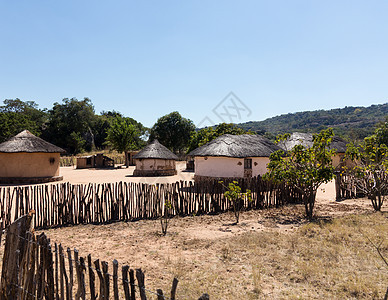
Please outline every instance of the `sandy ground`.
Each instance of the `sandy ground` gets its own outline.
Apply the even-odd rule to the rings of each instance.
[[[134,166],[130,166],[127,168],[120,166],[114,169],[75,169],[75,167],[60,167],[60,175],[64,176],[63,182],[69,182],[73,184],[77,184],[100,183],[115,182],[119,181],[128,182],[139,182],[152,184],[157,183],[171,183],[182,180],[186,181],[194,179],[194,172],[185,172],[186,162],[182,161],[177,161],[177,175],[173,176],[155,177],[133,177]]]

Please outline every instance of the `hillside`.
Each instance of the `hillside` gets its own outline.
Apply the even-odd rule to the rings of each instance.
[[[264,134],[272,138],[278,134],[283,133],[289,133],[297,131],[302,132],[310,132],[314,133],[326,128],[332,127],[337,135],[341,136],[349,140],[359,140],[372,133],[377,123],[383,121],[388,115],[388,103],[375,105],[367,107],[349,107],[327,110],[307,111],[303,112],[291,113],[274,117],[261,121],[253,121],[237,124],[241,128]]]

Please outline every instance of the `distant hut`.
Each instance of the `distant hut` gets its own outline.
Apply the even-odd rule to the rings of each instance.
[[[195,179],[200,180],[208,178],[239,178],[256,176],[265,174],[267,171],[267,165],[269,162],[269,156],[274,152],[281,149],[278,146],[262,136],[245,134],[243,135],[237,135],[225,134],[202,146],[190,152],[188,155],[194,157]]]
[[[154,140],[153,142],[149,144],[138,153],[134,156],[136,167],[133,174],[135,176],[168,176],[177,174],[176,167],[176,160],[179,158],[167,148],[159,143],[158,140]]]
[[[63,176],[59,176],[59,169],[60,153],[66,152],[64,150],[35,136],[27,130],[25,130],[13,137],[7,141],[0,144],[0,183],[41,183],[62,180]]]
[[[283,150],[288,151],[292,149],[296,145],[300,144],[308,148],[313,145],[313,135],[309,133],[304,133],[296,132],[292,133],[288,139],[284,141],[282,141],[278,144]],[[331,143],[330,149],[336,149],[336,155],[332,157],[333,167],[338,168],[344,164],[344,157],[347,147],[347,142],[340,137],[334,136]]]
[[[113,168],[114,166],[114,161],[113,159],[103,155],[104,154],[100,153],[99,154],[77,157],[77,162],[76,167],[77,169],[94,168]]]
[[[135,160],[134,156],[138,153],[140,152],[138,151],[130,151],[127,153],[128,165],[130,166],[134,166],[135,164]]]

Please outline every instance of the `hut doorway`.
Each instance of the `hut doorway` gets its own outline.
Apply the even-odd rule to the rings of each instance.
[[[252,177],[252,159],[250,158],[244,158],[244,177]]]

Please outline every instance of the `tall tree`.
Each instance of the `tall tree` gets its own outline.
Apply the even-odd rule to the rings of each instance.
[[[175,111],[158,119],[154,125],[151,130],[150,136],[150,140],[158,139],[160,143],[176,153],[181,153],[188,147],[190,140],[191,135],[194,131],[195,127],[192,121],[183,117],[177,112]]]
[[[47,114],[45,110],[39,109],[37,104],[33,101],[22,101],[17,98],[15,99],[8,99],[4,100],[4,105],[0,107],[0,142],[2,142],[24,130],[28,130],[37,136],[41,135],[45,123],[47,119]]]
[[[108,145],[109,145],[114,149],[120,152],[124,152],[125,156],[126,166],[128,166],[128,151],[132,150],[136,150],[143,146],[145,143],[141,138],[141,132],[136,124],[134,124],[134,120],[130,118],[126,118],[118,116],[112,120],[110,128],[107,131],[107,136],[106,140]]]
[[[94,145],[94,135],[92,131],[96,118],[91,100],[87,97],[80,101],[75,98],[66,98],[62,100],[62,104],[55,102],[53,107],[49,112],[49,120],[47,124],[47,128],[44,133],[44,137],[55,144],[65,149],[71,153],[77,153],[84,150],[91,150]]]
[[[352,167],[348,167],[347,170],[352,177],[356,187],[364,193],[370,199],[375,210],[380,211],[388,192],[388,121],[383,123],[376,129],[374,134],[364,139],[363,143],[357,146],[353,144],[349,144],[346,154],[347,158],[352,160],[354,165]]]
[[[268,172],[264,177],[277,183],[285,183],[295,188],[302,196],[305,207],[306,214],[309,219],[312,219],[317,189],[321,184],[329,182],[334,176],[334,169],[331,158],[336,150],[328,150],[333,136],[333,132],[331,128],[319,132],[319,134],[313,135],[313,145],[309,148],[299,145],[294,146],[286,155],[281,149],[271,154],[268,166]],[[280,136],[278,140],[283,140],[289,137],[287,133],[286,135]]]

